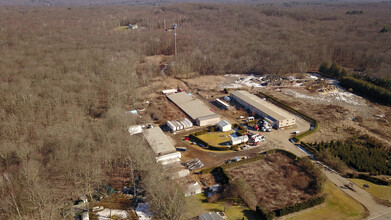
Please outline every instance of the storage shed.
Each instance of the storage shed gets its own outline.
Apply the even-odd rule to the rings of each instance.
[[[223,120],[219,122],[218,121],[217,125],[220,131],[224,132],[228,131],[232,129],[232,125],[228,122],[224,120]]]
[[[185,197],[187,197],[193,195],[198,194],[202,192],[202,188],[201,185],[197,182],[191,182],[186,184],[182,187],[184,187],[184,191]]]
[[[234,137],[231,136],[230,143],[232,145],[237,145],[243,143],[248,142],[248,140],[249,140],[247,135],[242,135],[244,136]]]
[[[220,213],[212,212],[208,212],[210,213],[206,213],[199,215],[199,220],[222,220],[226,219],[226,217],[224,214],[224,218]]]

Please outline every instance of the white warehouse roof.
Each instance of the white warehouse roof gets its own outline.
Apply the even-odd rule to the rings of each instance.
[[[188,115],[194,120],[198,118],[201,118],[205,116],[216,115],[216,117],[218,116],[216,113],[212,112],[208,106],[200,100],[195,98],[191,95],[188,95],[188,94],[184,92],[179,92],[181,93],[177,93],[169,95],[166,97],[169,99],[173,102],[183,111]]]
[[[248,92],[243,90],[238,90],[240,91],[232,91],[231,94],[246,102],[248,104],[265,113],[275,119],[280,121],[283,120],[294,118],[294,116],[285,111],[273,104],[264,100],[263,100],[259,97]]]

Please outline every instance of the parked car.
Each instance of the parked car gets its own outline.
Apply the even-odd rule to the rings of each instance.
[[[255,119],[255,118],[251,116],[252,117],[249,117],[245,120],[248,122],[256,120]]]

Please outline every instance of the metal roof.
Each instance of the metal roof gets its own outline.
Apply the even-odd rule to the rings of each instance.
[[[230,126],[231,126],[231,123],[228,122],[224,120],[221,121],[216,124],[221,127]]]
[[[216,213],[214,212],[208,212],[210,213],[205,213],[200,215],[199,218],[199,219],[204,220],[223,220],[225,219]]]
[[[237,97],[255,108],[263,112],[276,120],[280,121],[294,118],[294,116],[285,111],[273,104],[264,100],[257,96],[249,93],[249,92],[242,90],[238,90],[240,91],[232,91],[231,94]]]
[[[206,116],[213,115],[217,115],[215,117],[219,116],[217,114],[211,111],[209,107],[204,103],[198,99],[196,99],[192,96],[184,92],[179,92],[181,93],[177,93],[169,95],[166,97],[169,99],[173,102],[195,121],[196,118],[200,118]]]
[[[174,152],[176,152],[176,148],[174,146],[168,138],[159,127],[154,127],[143,131],[144,135],[147,141],[156,155],[160,156]]]

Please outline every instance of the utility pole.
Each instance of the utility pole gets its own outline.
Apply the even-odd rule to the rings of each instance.
[[[173,28],[168,28],[164,30],[167,31],[174,30],[174,39],[175,55],[175,61],[177,58],[177,46],[176,37],[177,35],[176,30],[178,27],[178,25],[177,24],[173,24],[172,27]]]
[[[175,59],[177,59],[177,46],[176,35],[177,37],[176,29],[177,25],[175,24],[173,25],[174,31],[174,36],[175,50]]]

